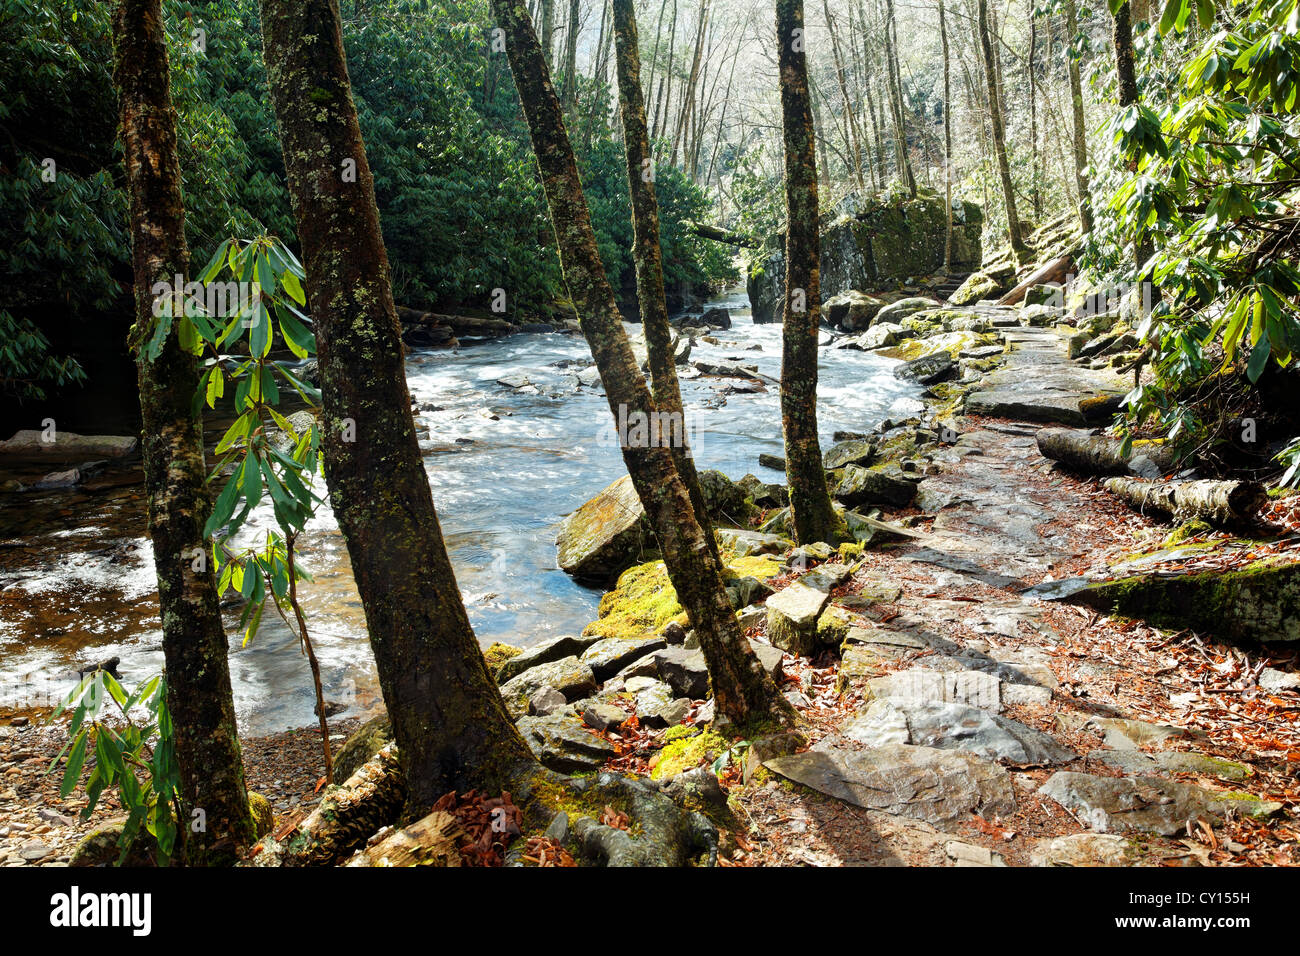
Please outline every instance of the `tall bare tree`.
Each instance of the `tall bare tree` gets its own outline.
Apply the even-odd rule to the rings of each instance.
[[[418,446],[404,370],[404,357],[370,171],[359,127],[342,45],[337,0],[261,0],[261,17],[268,84],[277,121],[317,337],[323,411],[322,437],[330,499],[349,552],[382,690],[408,784],[408,807],[422,813],[447,790],[499,789],[534,766],[534,759],[508,715],[470,626],[445,546]]]
[[[211,508],[207,493],[202,424],[194,403],[199,377],[196,356],[180,342],[180,322],[174,322],[155,359],[146,358],[142,348],[156,329],[154,286],[189,274],[189,252],[186,242],[175,112],[170,95],[168,54],[160,0],[121,0],[116,10],[114,76],[119,96],[120,129],[129,205],[136,319],[130,342],[135,354],[143,424],[143,451],[149,532],[152,542],[162,622],[168,705],[175,731],[175,752],[181,780],[183,853],[189,864],[233,864],[238,849],[254,839],[246,789],[228,665],[228,647],[203,530]],[[204,827],[190,827],[192,813],[202,812]]]
[[[1093,227],[1088,183],[1084,171],[1088,164],[1084,105],[1079,62],[1074,50],[1079,34],[1076,0],[1064,0],[1067,40],[1066,49],[1068,77],[1071,101],[1074,174],[1078,198],[1078,210],[1081,226],[1084,232],[1090,232]]]
[[[497,24],[504,30],[508,57],[529,130],[556,238],[564,274],[614,416],[652,422],[659,413],[633,355],[598,249],[587,203],[557,97],[522,0],[493,0],[492,9]],[[742,725],[774,718],[792,724],[795,715],[757,659],[739,627],[722,584],[722,568],[694,514],[691,500],[668,448],[651,441],[647,447],[622,446],[623,459],[657,538],[674,589],[698,636],[710,675],[717,712]]]
[[[952,156],[950,57],[945,0],[940,0],[938,5],[942,56],[943,60],[944,114],[944,169],[946,216],[946,226],[943,265],[945,275],[951,271],[953,230],[952,181],[953,179]]]
[[[1008,223],[1008,235],[1013,255],[1019,255],[1025,250],[1007,154],[1003,116],[1001,107],[997,67],[995,59],[988,13],[988,0],[977,0],[978,16],[978,31],[988,95],[988,107],[994,148]]]
[[[787,225],[785,255],[786,283],[783,313],[783,348],[781,402],[787,478],[797,542],[834,541],[835,520],[820,449],[817,424],[818,347],[820,308],[820,260],[818,190],[814,134],[805,49],[806,38],[802,0],[776,0],[776,28],[783,123]]]

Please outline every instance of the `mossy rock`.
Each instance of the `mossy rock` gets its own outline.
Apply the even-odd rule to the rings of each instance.
[[[1003,286],[999,280],[984,272],[976,272],[971,274],[951,296],[950,301],[958,305],[966,305],[1001,294]]]
[[[942,353],[955,360],[964,351],[986,344],[985,337],[978,333],[970,331],[956,331],[932,335],[925,338],[908,339],[894,346],[879,350],[879,354],[907,361],[938,355]]]
[[[262,794],[250,791],[248,794],[250,811],[253,821],[255,834],[258,839],[266,836],[274,830],[274,811],[269,799]]]
[[[1192,538],[1212,533],[1216,530],[1206,521],[1197,518],[1182,523],[1164,539],[1164,545],[1171,546],[1180,544]]]
[[[706,731],[697,735],[675,740],[660,750],[658,761],[651,772],[652,779],[659,780],[666,779],[706,763],[711,763],[733,746],[732,742],[713,731]]]
[[[819,617],[817,621],[816,633],[818,641],[825,646],[838,646],[844,641],[853,625],[853,619],[845,610],[835,605],[828,605]]]
[[[584,629],[584,635],[592,636],[629,638],[657,633],[672,621],[688,627],[687,618],[676,597],[676,593],[663,562],[654,561],[632,567],[620,575],[616,587],[601,599],[598,612],[599,618]]]
[[[79,840],[71,853],[69,866],[78,867],[115,866],[121,861],[121,866],[144,867],[156,865],[156,842],[148,832],[141,830],[133,841],[128,853],[122,858],[121,840],[125,832],[126,817],[108,821],[92,830]]]
[[[522,648],[500,642],[495,642],[484,650],[483,655],[490,671],[494,673],[507,661],[522,653]]]

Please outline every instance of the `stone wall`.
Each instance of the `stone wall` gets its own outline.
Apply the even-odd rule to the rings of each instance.
[[[924,194],[912,199],[889,203],[876,196],[864,202],[853,196],[840,205],[845,211],[823,226],[821,244],[821,300],[851,290],[870,292],[892,289],[911,279],[930,275],[942,269],[946,224],[943,198]],[[768,245],[775,251],[751,268],[747,287],[755,323],[779,322],[785,271],[783,238],[777,235]],[[975,203],[960,201],[954,203],[952,272],[958,274],[978,269],[981,259],[982,209]]]

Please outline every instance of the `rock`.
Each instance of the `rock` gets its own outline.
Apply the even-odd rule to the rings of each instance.
[[[936,300],[925,297],[907,297],[896,301],[879,310],[875,317],[874,323],[896,323],[918,312],[940,307],[941,303]]]
[[[613,637],[601,639],[584,651],[579,659],[590,668],[597,682],[602,682],[617,673],[629,664],[654,652],[667,647],[667,643],[662,637],[649,636],[638,638],[623,638]]]
[[[576,578],[602,583],[610,582],[636,561],[644,546],[652,546],[652,536],[642,525],[644,510],[630,478],[625,475],[615,481],[563,520],[557,539],[557,557],[560,568]]]
[[[549,686],[560,692],[569,702],[589,695],[596,690],[596,681],[590,668],[576,657],[572,656],[533,667],[503,684],[500,689],[508,711],[517,718],[527,714],[529,700],[541,688]]]
[[[922,668],[913,668],[870,680],[868,686],[872,697],[892,699],[907,705],[931,703],[957,703],[972,706],[995,713],[1001,710],[1001,682],[996,676],[980,671],[966,670],[944,672]]]
[[[553,687],[547,686],[537,690],[528,700],[528,711],[529,715],[545,717],[553,714],[565,708],[567,703],[565,696]]]
[[[783,676],[783,652],[770,644],[761,643],[751,639],[749,643],[764,669],[779,686]]]
[[[1031,851],[1031,864],[1037,867],[1107,867],[1160,865],[1160,856],[1146,852],[1138,842],[1122,836],[1106,834],[1082,833],[1039,840]]]
[[[1061,770],[1053,775],[1039,790],[1067,809],[1084,825],[1097,832],[1158,833],[1169,837],[1185,831],[1188,822],[1202,816],[1221,818],[1231,809],[1245,815],[1266,816],[1282,806],[1239,795],[1220,794],[1155,776],[1111,778]]]
[[[697,650],[689,650],[683,647],[672,647],[657,652],[654,656],[657,666],[659,676],[672,690],[678,696],[697,700],[707,698],[709,689],[709,676],[703,653]]]
[[[782,507],[789,505],[789,493],[787,488],[783,485],[764,482],[749,473],[736,483],[752,503],[759,507]]]
[[[1265,667],[1261,672],[1258,679],[1258,685],[1261,689],[1273,692],[1279,692],[1300,689],[1300,674],[1284,672],[1275,668]]]
[[[1134,750],[1148,746],[1163,746],[1166,741],[1178,739],[1188,735],[1188,731],[1174,726],[1157,724],[1136,720],[1095,717],[1086,722],[1088,726],[1097,730],[1103,734],[1105,747],[1120,750]]]
[[[73,487],[80,483],[82,476],[78,469],[74,468],[68,470],[49,473],[30,486],[34,490],[52,490]]]
[[[721,787],[717,777],[708,766],[700,766],[663,779],[662,788],[663,792],[681,806],[698,807],[702,806],[724,808],[727,803],[727,794]]]
[[[712,328],[729,329],[733,325],[730,316],[728,309],[718,307],[712,307],[704,311],[700,317],[700,323],[705,326]]]
[[[915,359],[894,368],[893,373],[897,378],[926,385],[934,384],[951,377],[956,368],[956,364],[946,352]]]
[[[940,824],[967,821],[973,812],[986,816],[1013,813],[1016,805],[1008,772],[990,762],[967,753],[891,743],[861,751],[839,749],[822,741],[808,752],[768,759],[763,766],[804,785],[854,805]]]
[[[394,739],[391,722],[386,713],[372,718],[361,725],[333,755],[333,768],[336,782],[341,784]]]
[[[508,388],[518,390],[532,385],[531,381],[526,377],[522,375],[508,375],[496,379],[496,383]]]
[[[125,833],[126,817],[108,821],[86,834],[76,845],[72,851],[68,865],[72,867],[115,866],[121,858],[123,865],[134,867],[155,865],[156,842],[144,830],[136,838],[123,859],[120,843]]]
[[[759,453],[758,460],[760,466],[784,472],[785,470],[785,459],[782,457],[764,453]]]
[[[843,608],[832,604],[827,606],[818,618],[816,626],[816,639],[821,645],[837,647],[846,639],[854,623],[854,620]]]
[[[518,719],[516,725],[524,739],[543,766],[560,773],[578,773],[597,769],[617,753],[614,745],[585,729],[581,721],[571,716],[558,714],[544,717],[523,716]]]
[[[817,634],[817,622],[829,599],[828,592],[805,584],[801,581],[794,582],[767,600],[767,632],[769,641],[775,647],[797,655],[812,655],[821,647]]]
[[[973,272],[949,298],[950,302],[957,305],[967,305],[985,299],[994,298],[1003,291],[1004,287],[998,280],[983,272]]]
[[[1091,757],[1128,774],[1150,775],[1163,771],[1177,773],[1194,773],[1236,782],[1245,781],[1253,772],[1252,768],[1240,763],[1199,753],[1168,751],[1149,754],[1136,750],[1095,751]]]
[[[543,833],[544,837],[562,844],[568,841],[570,825],[568,814],[563,811],[559,811],[554,816]]]
[[[504,683],[528,670],[541,664],[548,663],[568,657],[581,655],[600,638],[593,636],[566,636],[552,638],[529,647],[502,663],[495,673],[497,683]]]
[[[45,459],[75,461],[99,458],[122,458],[136,450],[137,438],[130,436],[84,435],[55,429],[51,432],[43,430],[24,429],[17,431],[8,441],[0,441],[0,456],[28,459]]]
[[[592,702],[583,708],[581,716],[584,722],[595,729],[602,731],[616,730],[620,726],[629,718],[629,714],[620,708],[611,704],[596,702]]]
[[[831,297],[823,301],[823,315],[829,324],[850,331],[866,329],[870,325],[877,314],[886,304],[884,300],[855,290],[850,290]]]
[[[713,469],[703,469],[698,475],[701,493],[709,516],[716,521],[737,524],[744,524],[749,516],[751,509],[747,502],[744,489],[721,472]]]
[[[727,579],[726,593],[733,608],[738,610],[767,597],[772,593],[772,589],[756,577],[750,576]]]
[[[1052,282],[1033,285],[1025,293],[1024,302],[1026,306],[1039,305],[1045,305],[1059,308],[1063,306],[1063,288],[1059,283]]]
[[[870,465],[875,455],[875,444],[869,440],[850,440],[839,442],[832,446],[824,455],[824,467],[828,470],[841,468],[848,464],[852,464],[864,467]]]
[[[835,346],[838,348],[865,351],[894,346],[911,334],[900,325],[884,323],[877,323],[865,331],[855,335],[844,338]]]
[[[638,719],[644,726],[668,726],[667,716],[674,716],[680,709],[674,706],[677,699],[669,686],[661,681],[651,681],[648,685],[636,692],[633,704]]]
[[[844,736],[865,743],[897,743],[970,752],[991,760],[998,760],[1021,766],[1040,766],[1070,762],[1078,756],[1048,735],[1007,718],[997,716],[979,708],[957,703],[915,702],[899,698],[874,700],[866,710],[843,728]]]
[[[883,471],[870,470],[850,463],[844,467],[841,479],[833,494],[836,499],[851,508],[867,506],[908,507],[916,497],[917,489],[914,482],[894,477]]]
[[[715,533],[721,547],[732,552],[738,557],[745,557],[760,554],[782,554],[792,546],[792,542],[782,536],[741,529],[718,528]]]
[[[945,846],[945,854],[953,863],[955,867],[1005,867],[1007,864],[1001,855],[981,846],[955,841],[949,841]]]

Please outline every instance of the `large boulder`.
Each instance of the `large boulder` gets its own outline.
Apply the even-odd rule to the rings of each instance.
[[[0,456],[28,459],[45,459],[59,461],[68,461],[125,457],[135,450],[137,443],[136,437],[127,436],[80,435],[76,433],[56,430],[47,431],[32,429],[18,430],[8,441],[0,441]]]
[[[572,702],[593,694],[597,687],[592,669],[578,658],[572,656],[532,668],[506,682],[499,690],[512,717],[518,718],[527,714],[529,701],[535,693],[545,687],[551,687],[563,694],[568,701]]]
[[[857,290],[848,290],[826,300],[823,304],[823,317],[827,324],[850,331],[862,330],[873,324],[881,310],[886,307],[886,301]]]
[[[949,298],[952,303],[958,305],[967,305],[981,300],[995,298],[1005,289],[1003,283],[989,274],[982,272],[973,272]]]
[[[602,584],[611,581],[622,571],[634,563],[642,548],[651,544],[650,535],[643,526],[644,509],[629,476],[623,476],[612,483],[562,521],[557,539],[557,557],[560,568],[574,577]]]
[[[852,464],[845,466],[839,485],[835,488],[834,497],[848,507],[870,506],[907,507],[915,499],[917,491],[914,483],[905,479],[895,477],[887,472],[865,468]]]
[[[902,320],[916,313],[940,307],[941,303],[931,298],[918,296],[900,299],[879,310],[875,318],[877,323],[898,323]]]

